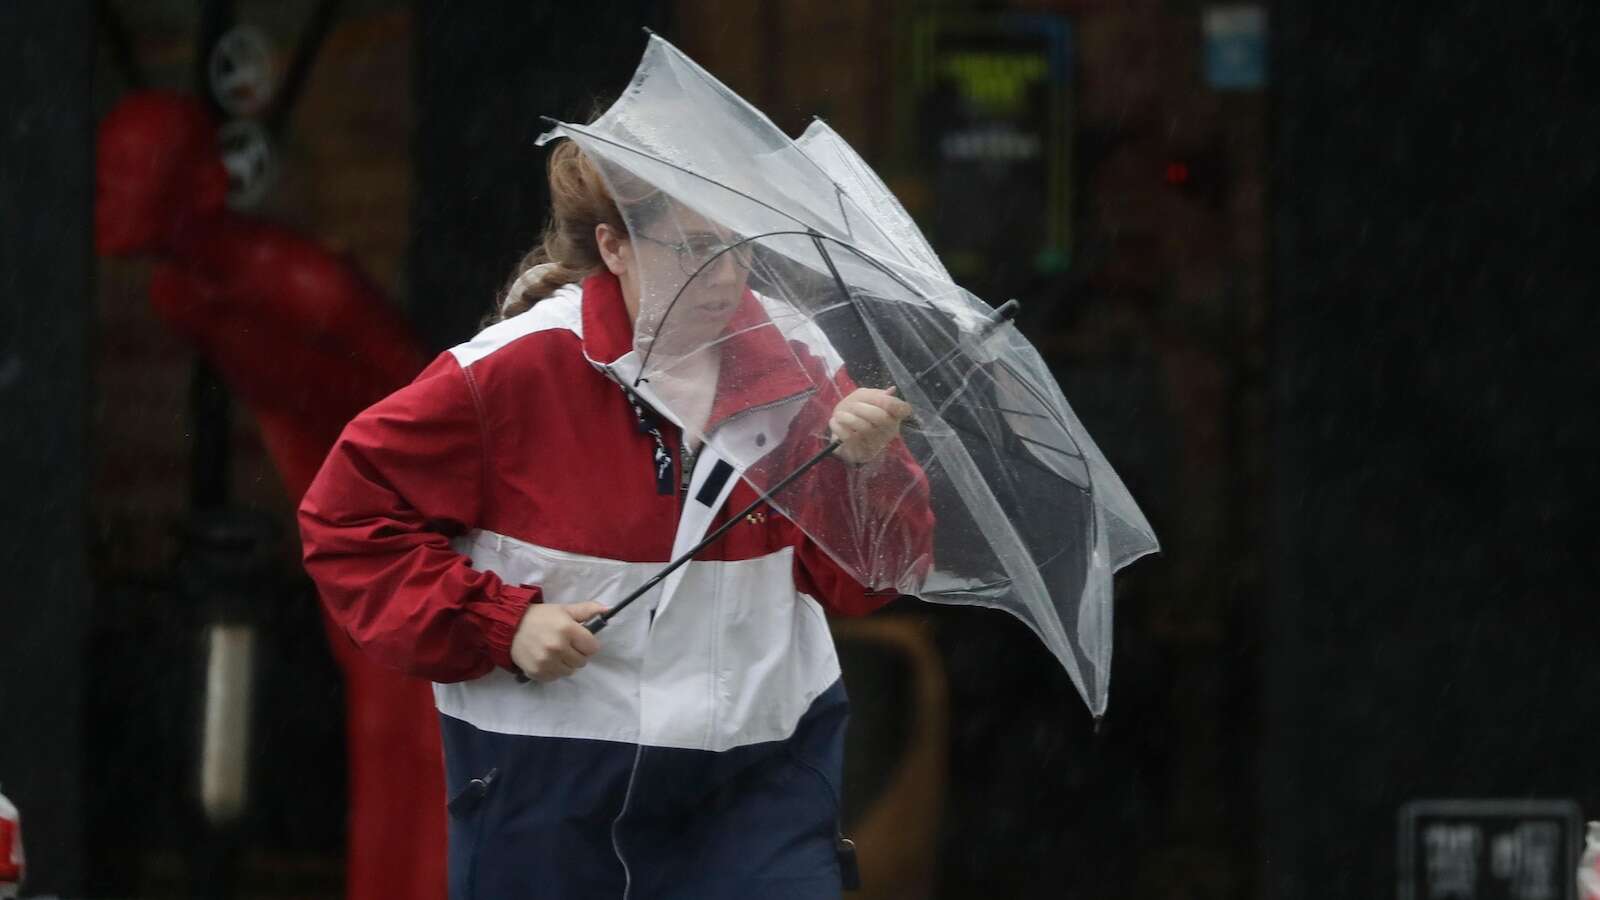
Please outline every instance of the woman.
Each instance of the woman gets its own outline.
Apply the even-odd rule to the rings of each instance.
[[[592,162],[567,142],[550,159],[552,218],[534,262],[511,286],[491,327],[437,359],[415,382],[364,412],[345,430],[300,507],[306,564],[333,616],[363,650],[387,665],[433,680],[446,748],[452,898],[833,897],[839,893],[838,796],[846,702],[823,613],[864,615],[896,594],[860,584],[788,519],[761,507],[596,636],[580,626],[757,497],[719,446],[762,446],[772,432],[843,441],[792,503],[825,516],[827,502],[867,515],[879,540],[858,572],[926,557],[930,528],[923,477],[895,437],[910,408],[888,391],[860,388],[766,324],[761,304],[747,288],[743,251],[729,252],[712,225],[649,195],[629,199],[633,235]],[[700,272],[674,305],[668,331],[641,272]],[[638,381],[641,342],[656,358],[649,383]],[[719,338],[712,353],[685,352]],[[796,463],[769,454],[759,465]],[[863,502],[836,503],[843,491]]]

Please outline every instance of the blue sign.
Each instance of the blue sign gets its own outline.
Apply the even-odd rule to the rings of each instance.
[[[1206,79],[1209,86],[1219,90],[1259,90],[1265,85],[1267,74],[1266,41],[1266,14],[1263,7],[1256,5],[1233,5],[1208,8],[1204,14],[1204,62]]]

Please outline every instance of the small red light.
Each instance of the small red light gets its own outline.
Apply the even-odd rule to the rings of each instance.
[[[1182,186],[1188,184],[1190,177],[1190,171],[1188,165],[1179,161],[1167,164],[1165,177],[1168,184],[1175,186]]]

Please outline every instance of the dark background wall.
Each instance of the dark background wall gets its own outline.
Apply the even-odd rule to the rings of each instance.
[[[1285,0],[1274,11],[1276,67],[1273,202],[1273,585],[1264,606],[1260,891],[1262,897],[1380,897],[1392,893],[1395,816],[1407,799],[1443,796],[1570,797],[1592,812],[1600,803],[1594,722],[1600,709],[1596,581],[1597,389],[1593,227],[1579,203],[1594,192],[1600,104],[1593,77],[1580,78],[1585,42],[1598,23],[1594,4],[1569,0],[1511,4],[1325,3]]]
[[[0,548],[0,775],[5,793],[22,809],[48,810],[28,836],[28,853],[39,890],[70,892],[80,887],[82,773],[80,769],[84,676],[81,656],[91,601],[85,564],[86,440],[89,358],[86,324],[89,316],[92,117],[89,103],[92,49],[91,3],[0,4],[0,35],[31,35],[30,41],[0,54],[0,219],[9,224],[0,233],[0,474],[5,526]]]
[[[527,3],[504,0],[473,5],[470,16],[446,0],[421,0],[416,6],[417,54],[414,86],[417,115],[413,241],[410,262],[411,317],[419,333],[439,350],[469,338],[511,276],[515,263],[540,240],[549,204],[543,152],[533,141],[548,128],[540,114],[584,121],[608,92],[620,91],[636,65],[645,42],[644,27],[665,30],[668,2]]]

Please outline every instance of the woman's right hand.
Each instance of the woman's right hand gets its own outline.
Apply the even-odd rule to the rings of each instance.
[[[532,680],[547,683],[572,674],[587,663],[587,659],[601,648],[597,638],[581,625],[590,618],[607,610],[605,606],[593,600],[572,604],[553,604],[537,603],[529,606],[514,635],[510,650],[512,661]]]

